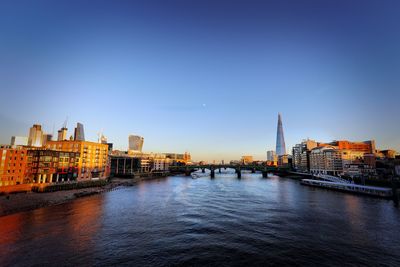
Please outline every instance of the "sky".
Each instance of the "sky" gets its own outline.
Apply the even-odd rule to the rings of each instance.
[[[78,121],[84,124],[86,139],[96,141],[98,132],[102,131],[116,149],[127,149],[129,133],[145,137],[144,150],[148,152],[190,152],[194,160],[226,160],[239,159],[241,155],[252,155],[257,159],[265,159],[267,150],[275,149],[277,118],[281,112],[287,149],[307,138],[325,142],[341,139],[357,141],[375,139],[379,149],[393,148],[400,151],[400,121],[399,117],[400,85],[400,1],[329,1],[217,1],[175,1],[171,0],[155,1],[6,1],[2,0],[0,7],[0,143],[9,143],[12,135],[27,136],[31,124],[38,123],[49,133],[56,132],[68,117],[69,134],[73,134],[73,129]]]

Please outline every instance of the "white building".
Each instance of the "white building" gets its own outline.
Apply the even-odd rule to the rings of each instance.
[[[12,147],[21,146],[27,146],[28,144],[28,137],[22,136],[12,136],[11,141],[11,145]]]

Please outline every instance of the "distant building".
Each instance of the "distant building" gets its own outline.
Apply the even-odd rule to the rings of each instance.
[[[62,127],[59,131],[58,129],[58,134],[57,141],[62,141],[67,140],[67,133],[68,129],[66,127]]]
[[[286,155],[282,155],[278,156],[278,160],[277,165],[279,167],[289,167],[289,155],[285,154]]]
[[[276,161],[276,155],[275,151],[271,150],[269,151],[267,151],[267,161]]]
[[[41,125],[35,124],[30,128],[28,140],[28,146],[39,147],[43,146],[42,145],[42,141],[43,133]]]
[[[397,152],[395,150],[391,150],[389,149],[387,150],[381,150],[376,153],[376,156],[381,159],[385,158],[388,159],[395,159]]]
[[[286,150],[284,136],[282,122],[281,118],[281,114],[278,114],[278,121],[277,130],[276,149],[276,154],[279,156],[285,155],[286,154]]]
[[[250,155],[246,155],[241,157],[241,162],[242,164],[246,164],[253,163],[253,156]]]
[[[52,141],[53,135],[51,134],[43,134],[42,139],[42,146],[45,146],[48,141]]]
[[[11,145],[12,147],[21,146],[27,146],[28,144],[28,137],[18,136],[12,136],[11,141]]]
[[[109,143],[107,141],[107,137],[102,134],[101,135],[99,138],[99,143],[105,144]]]
[[[365,153],[376,153],[375,141],[374,140],[370,140],[361,142],[353,142],[345,140],[341,140],[337,141],[334,141],[328,144],[329,145],[338,147],[338,149],[345,150],[361,151]]]
[[[129,135],[129,150],[134,151],[142,152],[143,145],[144,141],[144,138],[140,136],[134,135]]]
[[[77,127],[75,128],[74,135],[74,140],[77,141],[85,141],[84,129],[83,124],[79,123],[77,123]]]
[[[186,152],[184,154],[176,153],[163,153],[167,159],[173,160],[172,161],[173,163],[190,164],[191,164],[191,157],[190,153]]]

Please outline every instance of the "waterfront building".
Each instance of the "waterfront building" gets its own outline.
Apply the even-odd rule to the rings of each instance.
[[[27,163],[27,150],[24,148],[20,148],[2,147],[0,150],[0,186],[6,186],[17,185],[25,183],[25,174]]]
[[[11,141],[11,145],[12,147],[23,146],[27,146],[28,144],[28,137],[22,136],[12,136]]]
[[[58,129],[58,134],[57,141],[62,141],[67,140],[67,133],[68,129],[66,127],[62,127],[59,131]]]
[[[148,157],[138,157],[127,154],[122,154],[118,155],[110,155],[110,176],[132,176],[135,174],[145,173],[149,173],[152,169],[153,159]]]
[[[142,151],[144,140],[144,138],[140,136],[134,135],[129,135],[129,151],[143,152]]]
[[[310,156],[310,169],[311,173],[318,174],[338,175],[342,175],[348,173],[347,169],[350,168],[350,172],[353,172],[355,167],[353,164],[364,164],[364,157],[365,153],[361,151],[345,149],[340,149],[336,146],[322,146],[312,149]],[[371,165],[369,169],[374,169]],[[370,172],[368,168],[368,173]]]
[[[314,174],[318,174],[339,175],[343,173],[343,167],[342,154],[338,147],[332,146],[321,146],[313,149],[310,154],[310,172]]]
[[[50,141],[46,143],[46,148],[53,150],[75,152],[80,154],[78,165],[78,175],[77,180],[103,179],[108,177],[107,162],[108,164],[108,145],[95,142],[72,140],[65,140],[63,141]]]
[[[245,155],[241,157],[241,164],[249,164],[253,163],[254,159],[253,161],[253,156],[249,155]]]
[[[141,159],[136,157],[133,157],[129,155],[111,155],[110,158],[110,175],[113,176],[132,176],[136,173],[139,173],[141,170]]]
[[[293,159],[292,162],[293,169],[300,172],[309,172],[310,170],[310,154],[312,149],[320,145],[321,144],[313,140],[307,139],[308,140],[304,140],[299,144],[297,144],[293,147],[292,152]]]
[[[77,123],[77,126],[74,131],[74,140],[77,141],[85,141],[84,129],[83,124],[79,123]]]
[[[172,161],[170,159],[164,158],[155,158],[152,162],[152,163],[151,169],[154,171],[169,171],[169,167],[170,167]]]
[[[348,163],[350,164],[345,164],[343,170],[343,174],[352,178],[370,177],[376,175],[376,169],[367,164],[363,163]]]
[[[294,170],[299,171],[301,163],[301,157],[302,153],[301,144],[297,144],[292,148],[292,152],[293,162],[292,160],[293,165],[294,166],[292,166]]]
[[[26,178],[29,183],[50,183],[70,181],[76,181],[78,177],[79,158],[80,153],[68,151],[60,151],[45,149],[30,149],[27,153],[27,159]]]
[[[282,122],[281,118],[281,114],[279,112],[278,117],[277,133],[276,146],[276,154],[279,156],[285,155],[286,154],[286,150],[284,136]]]
[[[42,129],[41,125],[35,124],[30,128],[28,140],[28,146],[39,147],[43,146],[42,145],[43,132]]]
[[[165,155],[165,157],[171,160],[173,164],[191,164],[191,157],[190,153],[186,152],[182,154],[178,153],[161,153]]]

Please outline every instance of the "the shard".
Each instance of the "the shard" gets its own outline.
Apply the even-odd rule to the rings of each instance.
[[[282,115],[278,114],[278,121],[277,130],[276,149],[276,154],[279,156],[285,155],[286,153],[285,143],[284,138],[283,128],[282,123],[281,116]]]

